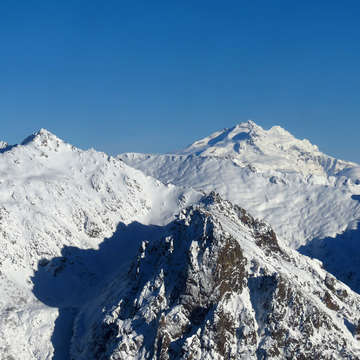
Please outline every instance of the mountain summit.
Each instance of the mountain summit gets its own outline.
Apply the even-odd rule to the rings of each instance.
[[[355,164],[335,159],[320,152],[317,146],[310,143],[307,139],[299,140],[287,131],[279,126],[274,126],[268,130],[265,130],[254,122],[250,120],[249,121],[241,123],[231,128],[216,132],[209,136],[195,142],[183,150],[175,152],[180,155],[188,155],[211,156],[217,157],[230,158],[239,166],[246,166],[250,164],[252,167],[260,171],[273,170],[280,170],[284,172],[297,172],[306,175],[314,174],[319,175],[334,175],[348,167],[355,166]]]
[[[223,197],[244,207],[257,217],[264,219],[272,225],[277,234],[293,248],[298,248],[315,239],[335,237],[348,229],[350,223],[360,221],[360,166],[354,163],[336,159],[321,152],[316,145],[312,145],[308,140],[299,140],[278,125],[266,130],[252,121],[247,121],[231,128],[216,132],[173,154],[154,155],[130,153],[118,155],[124,162],[166,183],[171,183],[209,192],[214,191],[220,193]]]
[[[176,220],[166,226],[164,235],[153,242],[144,241],[128,273],[115,279],[100,296],[85,306],[76,318],[72,343],[72,355],[74,359],[85,360],[125,359],[134,360],[157,359],[161,360],[194,359],[200,360],[217,359],[359,359],[357,334],[360,306],[360,297],[322,269],[320,264],[282,246],[270,226],[251,217],[245,210],[222,199],[216,193],[211,193],[195,205],[183,210]]]
[[[56,323],[58,308],[76,308],[86,300],[89,294],[112,268],[117,269],[119,259],[137,248],[134,237],[125,244],[113,235],[119,231],[119,226],[138,221],[142,223],[160,224],[179,211],[179,207],[195,200],[202,195],[193,191],[165,185],[135,169],[128,166],[120,160],[94,150],[83,151],[65,142],[47,130],[41,129],[25,139],[21,144],[12,146],[5,143],[0,143],[0,353],[0,359],[43,360],[52,358],[53,347],[51,341]],[[82,264],[78,256],[85,249],[97,249],[105,239],[114,237],[113,248],[107,251],[102,267],[97,264]],[[37,281],[30,279],[38,269],[44,269],[47,262],[54,257],[60,257],[59,261]],[[67,268],[71,274],[59,286],[56,280],[60,281]],[[63,252],[74,257],[71,264],[65,258]],[[111,254],[118,253],[115,261],[110,261]],[[57,354],[56,359],[66,359],[65,355]]]
[[[327,156],[305,140],[298,140],[278,126],[266,131],[251,121],[211,135],[175,155],[124,154],[115,158],[92,149],[84,151],[65,142],[43,128],[17,145],[0,144],[0,357],[25,360],[68,359],[70,344],[74,359],[145,359],[150,354],[159,359],[260,358],[333,358],[359,359],[359,296],[324,270],[318,261],[304,257],[286,246],[302,250],[304,254],[322,259],[324,268],[360,293],[360,280],[358,248],[360,209],[360,192],[359,167]],[[122,272],[133,257],[134,265],[129,274]],[[271,224],[272,228],[250,216],[244,209]]]
[[[222,156],[234,153],[239,153],[240,150],[236,144],[246,143],[247,142],[252,143],[254,139],[260,135],[264,130],[250,119],[249,121],[239,124],[231,128],[226,128],[220,131],[215,132],[209,136],[195,142],[183,150],[176,153],[184,155],[194,154],[199,155],[203,154],[205,156],[207,155]]]
[[[54,143],[57,147],[61,144],[65,142],[59,138],[54,134],[47,130],[48,129],[41,128],[41,129],[24,139],[21,144],[22,145],[34,144],[43,146],[54,145]]]

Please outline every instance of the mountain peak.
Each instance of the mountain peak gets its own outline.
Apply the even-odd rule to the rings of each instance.
[[[264,131],[264,130],[261,126],[257,125],[254,121],[250,120],[249,120],[245,122],[242,122],[230,129],[232,130],[231,133],[232,135],[236,136],[236,134],[244,132],[244,133],[248,133],[251,136],[255,136],[259,133],[265,132]]]
[[[245,144],[252,145],[257,148],[256,151],[259,150],[258,147],[269,147],[282,145],[288,147],[293,145],[296,143],[297,147],[304,147],[311,148],[311,150],[319,150],[316,146],[312,145],[308,140],[298,140],[290,133],[278,125],[266,130],[251,120],[240,123],[230,128],[226,128],[220,131],[218,131],[205,138],[196,141],[182,151],[178,152],[180,154],[193,154],[205,156],[211,155],[214,156],[230,156],[244,152],[239,150],[249,150]]]
[[[54,134],[48,130],[43,128],[41,128],[41,129],[35,132],[31,135],[26,138],[22,141],[21,145],[25,146],[30,145],[37,147],[35,148],[40,148],[44,150],[47,149],[51,149],[56,150],[62,145],[66,144],[63,140],[59,138]]]
[[[21,145],[26,145],[32,142],[39,143],[44,143],[50,140],[53,141],[62,141],[57,136],[46,129],[42,128],[41,129],[35,132],[31,135],[25,138],[21,143]]]
[[[8,143],[3,141],[0,141],[0,150],[3,149],[7,148],[8,147]]]
[[[207,156],[207,155],[218,156],[230,155],[232,153],[237,151],[238,145],[235,144],[248,142],[264,133],[264,129],[251,120],[247,120],[249,121],[240,123],[230,128],[225,128],[195,142],[182,151],[178,152],[178,154],[186,155],[193,154]]]
[[[212,157],[230,159],[237,165],[244,167],[249,166],[260,171],[270,171],[295,172],[304,174],[329,175],[328,168],[324,169],[324,165],[329,168],[332,174],[341,170],[346,166],[351,167],[353,164],[340,161],[320,152],[317,146],[312,144],[306,139],[297,139],[289,132],[278,125],[266,130],[249,119],[248,121],[240,123],[233,127],[221,130],[195,142],[183,150],[176,152],[180,155],[197,155],[203,157]]]
[[[276,242],[276,236],[270,227],[259,221],[249,222],[252,218],[244,210],[212,193],[203,199],[211,205],[205,208],[194,206],[184,209],[178,219],[168,224],[162,236],[151,241],[143,241],[128,273],[117,277],[102,294],[83,307],[76,317],[71,350],[73,359],[97,359],[105,353],[110,358],[142,360],[152,358],[164,360],[191,359],[211,359],[301,358],[326,359],[330,356],[346,358],[359,358],[355,330],[358,323],[358,312],[360,308],[360,298],[326,272],[315,262],[285,248],[270,246]]]
[[[245,128],[249,128],[250,130],[255,129],[262,129],[263,131],[262,127],[257,124],[253,121],[252,120],[249,120],[245,121],[238,124],[233,128],[237,129],[241,128],[241,129]]]

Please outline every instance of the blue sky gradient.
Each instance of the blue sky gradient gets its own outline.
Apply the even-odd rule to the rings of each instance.
[[[221,1],[51,1],[2,0],[0,4],[0,138],[14,144],[43,126],[67,141],[83,148],[94,147],[112,154],[129,151],[146,152],[165,152],[184,147],[195,140],[222,128],[251,119],[265,128],[278,124],[300,138],[307,138],[328,154],[360,163],[359,139],[360,129],[360,40],[360,3],[356,1]]]

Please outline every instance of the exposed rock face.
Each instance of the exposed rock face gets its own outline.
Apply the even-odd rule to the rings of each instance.
[[[212,193],[202,199],[201,203],[182,211],[176,220],[168,225],[164,237],[151,243],[144,241],[137,257],[128,273],[115,279],[104,291],[102,296],[86,306],[77,318],[72,341],[72,359],[242,359],[359,359],[357,338],[360,304],[360,297],[323,270],[319,263],[281,246],[271,228],[266,224],[251,217],[246,211]]]

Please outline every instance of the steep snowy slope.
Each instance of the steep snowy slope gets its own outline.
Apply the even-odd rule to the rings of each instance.
[[[184,150],[173,155],[123,154],[119,156],[125,162],[166,183],[188,186],[206,191],[216,190],[226,198],[241,205],[258,217],[263,218],[271,224],[279,235],[286,240],[291,247],[297,248],[316,238],[334,236],[346,230],[348,224],[360,219],[360,206],[357,195],[360,194],[360,165],[335,159],[320,152],[316,146],[312,145],[306,140],[298,140],[278,126],[265,130],[250,121],[219,132],[196,142]]]
[[[128,166],[120,160],[92,150],[82,151],[64,142],[45,130],[41,130],[25,140],[21,145],[11,146],[5,143],[0,143],[0,359],[51,359],[53,350],[52,338],[54,322],[58,315],[58,307],[64,306],[75,308],[83,301],[90,288],[94,289],[119,264],[111,264],[111,257],[103,262],[101,269],[92,263],[79,265],[76,269],[80,280],[68,281],[68,288],[61,288],[65,283],[56,283],[57,291],[44,280],[40,289],[33,276],[40,262],[44,267],[51,258],[64,255],[64,248],[70,254],[77,249],[97,249],[104,238],[113,239],[113,247],[124,262],[138,246],[137,239],[129,239],[123,246],[119,223],[126,224],[137,221],[147,224],[161,224],[169,220],[178,209],[197,199],[201,195],[170,185],[166,186],[159,182]],[[56,275],[62,271],[66,264],[61,260],[51,271]],[[58,295],[67,292],[72,295],[62,302]],[[33,290],[40,301],[35,298]]]
[[[114,279],[99,298],[85,306],[77,318],[72,344],[72,358],[77,360],[106,359],[201,359],[360,359],[360,345],[358,340],[360,311],[360,297],[321,268],[321,264],[281,245],[272,229],[266,224],[253,218],[242,209],[212,193],[201,200],[199,204],[182,211],[177,219],[164,227],[162,237],[152,242],[143,242],[137,257],[128,273]]]

